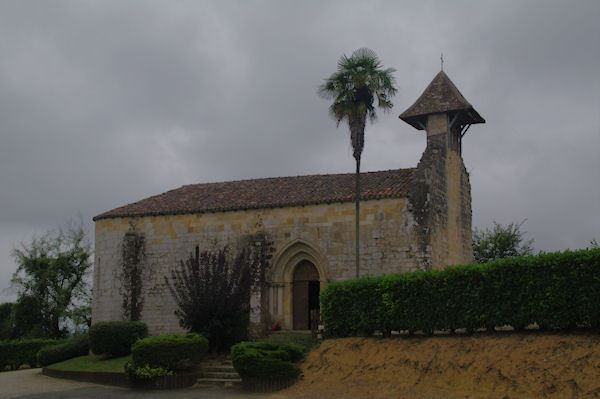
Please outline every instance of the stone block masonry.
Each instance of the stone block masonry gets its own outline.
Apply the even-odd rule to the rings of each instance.
[[[145,236],[146,242],[143,278],[144,307],[141,320],[147,323],[152,334],[180,331],[179,323],[174,314],[175,305],[163,279],[198,246],[203,250],[215,250],[228,245],[235,251],[249,234],[265,233],[274,244],[275,252],[271,269],[267,275],[264,300],[259,302],[261,307],[272,306],[272,310],[263,309],[263,323],[276,319],[283,322],[283,328],[291,328],[291,272],[286,255],[300,244],[310,248],[301,252],[297,261],[310,260],[320,272],[319,279],[323,287],[330,281],[354,278],[354,204],[341,203],[230,212],[100,219],[96,221],[95,264],[93,322],[122,319],[121,246],[125,235],[133,222],[137,231]],[[417,244],[410,236],[416,222],[407,208],[408,200],[401,198],[364,201],[361,206],[361,274],[377,275],[402,272],[416,269],[419,261]]]

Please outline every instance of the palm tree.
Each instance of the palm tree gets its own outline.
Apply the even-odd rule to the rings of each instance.
[[[356,174],[355,203],[356,207],[355,222],[356,275],[358,279],[360,266],[359,254],[360,172],[360,162],[364,144],[364,135],[367,117],[373,122],[376,118],[376,108],[373,103],[377,98],[377,106],[385,111],[390,110],[393,106],[390,99],[397,91],[394,85],[393,68],[382,69],[381,63],[374,51],[367,48],[360,48],[353,52],[350,58],[344,55],[339,59],[337,71],[324,81],[326,82],[320,86],[318,92],[321,97],[334,100],[329,108],[330,114],[337,122],[337,127],[344,119],[348,123],[353,151],[353,155],[356,161]]]

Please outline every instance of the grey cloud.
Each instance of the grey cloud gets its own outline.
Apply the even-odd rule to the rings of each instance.
[[[327,117],[327,102],[316,95],[317,86],[334,71],[339,56],[364,45],[375,49],[386,67],[395,67],[399,90],[392,113],[380,115],[378,122],[368,126],[363,162],[365,171],[415,166],[425,146],[424,136],[399,120],[398,115],[415,101],[440,68],[440,52],[444,52],[444,68],[463,94],[486,119],[488,124],[473,126],[465,137],[463,154],[472,182],[474,226],[484,227],[495,219],[503,224],[528,218],[525,228],[541,250],[556,250],[586,246],[592,237],[600,238],[600,192],[597,183],[600,167],[596,149],[600,147],[600,81],[597,77],[600,2],[511,1],[470,3],[373,1],[295,2],[54,2],[40,3],[14,0],[0,4],[0,251],[0,289],[6,285],[15,267],[8,254],[10,247],[30,234],[54,228],[80,211],[91,228],[91,217],[105,211],[184,184],[271,176],[353,172],[347,129]]]

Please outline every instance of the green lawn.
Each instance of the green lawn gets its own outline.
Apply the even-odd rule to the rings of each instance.
[[[89,355],[87,356],[81,356],[47,366],[47,368],[66,371],[92,371],[115,372],[124,372],[124,366],[127,361],[131,360],[131,355],[117,358],[105,359],[104,355]]]

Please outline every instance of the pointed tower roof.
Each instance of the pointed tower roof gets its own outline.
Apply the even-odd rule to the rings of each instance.
[[[458,122],[464,125],[468,124],[485,123],[485,121],[472,106],[463,96],[442,69],[436,76],[417,100],[416,102],[399,116],[402,120],[419,130],[424,130],[426,123],[426,116],[430,114],[448,112],[458,114]]]

